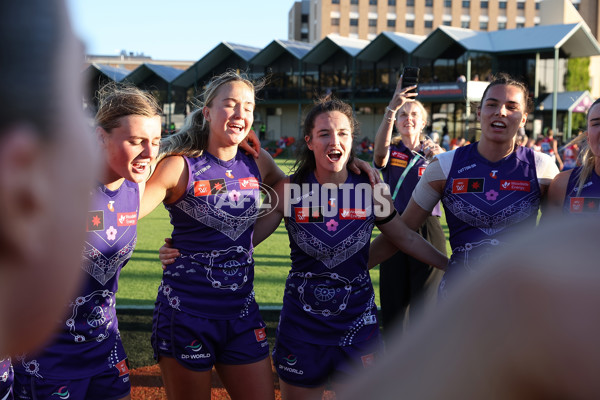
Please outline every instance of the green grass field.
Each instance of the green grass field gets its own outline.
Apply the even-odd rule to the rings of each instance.
[[[149,215],[139,221],[138,230],[138,242],[132,258],[122,272],[119,281],[119,291],[117,295],[117,303],[119,307],[125,307],[138,306],[152,308],[162,274],[162,269],[158,257],[158,250],[164,242],[164,237],[169,237],[172,229],[167,211],[161,205]],[[272,306],[278,307],[282,304],[283,291],[290,264],[289,255],[289,239],[282,223],[279,228],[266,240],[257,247],[254,254],[255,262],[255,285],[256,299],[261,307]],[[379,272],[378,267],[371,271],[371,276],[375,289],[377,305],[379,303]],[[278,160],[277,161],[283,171],[287,173],[293,164],[293,160]],[[375,229],[373,238],[380,233]],[[447,233],[444,219],[443,226]]]

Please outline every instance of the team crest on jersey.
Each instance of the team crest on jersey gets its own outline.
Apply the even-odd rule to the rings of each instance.
[[[600,210],[600,198],[590,198],[578,197],[570,198],[570,213],[585,213],[587,212],[596,213]]]
[[[463,178],[459,179],[453,179],[452,190],[452,194],[469,193],[482,193],[484,189],[485,178]]]
[[[500,190],[513,191],[517,191],[530,192],[531,190],[531,186],[529,181],[509,180],[501,180],[500,183]]]
[[[340,220],[365,220],[367,215],[366,214],[366,210],[364,209],[353,209],[345,208],[341,209],[340,210]]]
[[[244,178],[238,179],[239,185],[241,189],[259,189],[259,183],[257,178],[253,177],[246,177],[248,178]]]
[[[137,212],[130,212],[126,213],[118,213],[117,216],[117,220],[118,226],[133,226],[137,224]]]
[[[98,231],[104,231],[104,212],[101,210],[97,211],[92,211],[88,212],[87,216],[87,220],[86,227],[87,232]]]
[[[312,223],[310,222],[319,223],[324,221],[324,219],[322,207],[294,207],[295,218],[297,223]]]
[[[227,189],[224,178],[220,178],[218,179],[206,180],[198,181],[194,181],[194,196],[197,197],[227,193]]]

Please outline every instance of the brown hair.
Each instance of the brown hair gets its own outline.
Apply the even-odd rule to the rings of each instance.
[[[533,107],[533,103],[529,96],[529,91],[528,87],[525,83],[514,78],[509,75],[509,74],[501,72],[491,77],[489,85],[486,88],[483,93],[482,98],[480,104],[476,107],[481,108],[481,103],[483,103],[490,88],[494,86],[502,85],[507,86],[513,86],[518,88],[522,91],[524,100],[524,112],[529,113]]]
[[[97,93],[98,103],[98,110],[96,114],[95,121],[96,125],[100,127],[109,133],[113,129],[119,127],[121,123],[121,118],[130,115],[136,115],[150,117],[162,115],[162,110],[153,96],[149,93],[130,85],[124,84],[109,83],[101,88]]]
[[[303,128],[303,136],[311,138],[316,118],[321,114],[336,111],[340,112],[348,118],[351,127],[352,137],[354,139],[358,133],[358,121],[356,120],[351,106],[341,100],[328,96],[326,96],[319,99],[305,117]],[[293,168],[294,172],[293,178],[294,182],[299,183],[305,182],[308,174],[316,169],[316,162],[314,154],[308,147],[306,140],[301,140],[297,155],[297,160]],[[351,162],[355,155],[354,150],[352,147],[348,162]]]

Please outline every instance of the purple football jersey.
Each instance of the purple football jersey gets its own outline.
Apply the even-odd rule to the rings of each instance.
[[[372,192],[366,176],[350,174],[345,184],[328,188],[318,184],[312,172],[297,202],[290,202],[286,222],[290,243],[292,264],[286,283],[278,331],[283,335],[314,343],[333,345],[351,345],[378,335],[377,311],[373,288],[367,265],[371,235],[374,225]]]
[[[83,268],[85,277],[78,297],[74,298],[68,307],[66,319],[62,324],[62,329],[56,336],[53,341],[38,354],[31,354],[18,358],[15,363],[15,372],[34,375],[39,378],[64,378],[75,379],[89,377],[113,367],[123,371],[125,360],[112,356],[120,341],[115,306],[115,300],[120,272],[132,255],[137,239],[137,225],[139,209],[139,191],[138,184],[126,180],[117,191],[110,191],[103,185],[99,185],[91,192],[92,204],[88,213],[86,226],[87,234],[83,250]]]
[[[174,203],[165,206],[169,212],[174,229],[172,235],[174,247],[180,250],[181,257],[165,269],[158,293],[157,300],[174,308],[198,316],[221,319],[244,316],[257,307],[253,290],[254,268],[252,239],[254,226],[260,207],[260,173],[253,158],[238,150],[236,157],[229,161],[222,161],[207,152],[196,158],[186,158],[189,174],[186,193]]]
[[[576,167],[571,173],[567,186],[563,208],[563,213],[571,215],[580,215],[586,217],[600,213],[600,178],[593,170],[587,179],[580,193],[578,193],[578,180],[582,167]]]
[[[443,292],[455,276],[465,271],[477,269],[485,265],[487,256],[490,251],[506,240],[520,228],[534,229],[540,203],[541,193],[537,178],[535,160],[533,150],[519,146],[508,157],[493,163],[480,156],[477,150],[478,142],[470,145],[456,149],[451,168],[445,185],[442,201],[450,234],[449,240],[452,248],[451,260],[440,286]]]

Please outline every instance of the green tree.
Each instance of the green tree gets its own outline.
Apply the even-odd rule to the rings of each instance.
[[[573,58],[568,60],[568,64],[567,71],[565,75],[565,87],[567,91],[579,91],[590,90],[590,76],[589,72],[590,58]],[[586,121],[585,114],[581,113],[573,113],[572,126],[572,134],[576,136],[578,129],[585,129],[586,125]],[[565,128],[567,125],[565,122]]]

